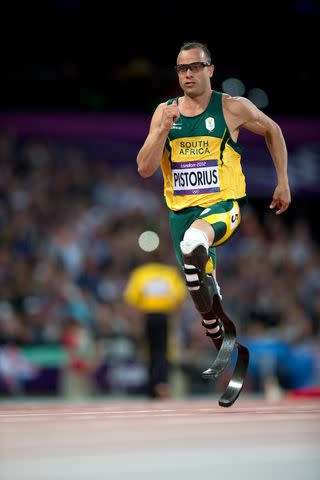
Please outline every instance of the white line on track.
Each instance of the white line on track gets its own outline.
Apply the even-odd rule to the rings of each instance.
[[[23,406],[4,408],[0,411],[0,420],[12,418],[70,417],[84,417],[93,415],[100,419],[103,416],[115,417],[126,416],[130,417],[181,416],[196,416],[207,415],[211,418],[220,417],[225,419],[230,417],[234,421],[240,417],[245,418],[256,417],[272,417],[275,419],[284,419],[299,415],[304,418],[314,418],[320,415],[320,406],[319,402],[312,402],[296,405],[291,403],[268,405],[264,404],[260,405],[254,404],[236,406],[236,408],[226,409],[209,404],[186,402],[175,404],[172,403],[167,405],[168,408],[159,404],[152,405],[151,408],[140,408],[136,406],[121,405],[117,404],[108,406],[102,405],[97,405],[92,409],[93,405],[65,405],[61,406],[53,405],[46,406],[40,405],[33,405],[29,407]]]
[[[82,420],[90,419],[101,420],[103,416],[108,419],[133,419],[137,418],[150,419],[160,417],[174,418],[181,417],[195,417],[196,413],[180,412],[174,412],[170,413],[166,412],[158,412],[151,411],[147,413],[135,412],[99,412],[92,411],[79,413],[74,412],[62,413],[20,414],[0,415],[0,422],[3,423],[17,422],[30,419],[34,420],[38,420],[62,417],[69,421],[73,419]],[[205,416],[206,422],[211,418],[214,422],[221,423],[231,422],[235,424],[237,423],[256,422],[264,422],[266,419],[273,422],[286,421],[292,422],[293,414],[289,413],[272,416],[269,414],[256,416],[253,411],[251,415],[248,414],[240,416],[212,415]],[[294,414],[294,419],[297,420],[319,421],[319,414],[304,414]]]

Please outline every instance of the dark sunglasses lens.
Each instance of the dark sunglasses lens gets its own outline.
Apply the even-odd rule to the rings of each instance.
[[[179,73],[186,73],[188,70],[189,69],[193,72],[198,72],[206,66],[208,66],[210,65],[204,62],[194,62],[190,64],[184,64],[176,65],[176,71]]]
[[[201,62],[194,62],[194,63],[190,65],[191,72],[192,71],[199,71],[199,70],[204,68],[205,66],[205,64]]]
[[[177,65],[176,68],[177,72],[180,73],[184,72],[185,73],[189,67],[188,65],[180,64],[182,65]]]

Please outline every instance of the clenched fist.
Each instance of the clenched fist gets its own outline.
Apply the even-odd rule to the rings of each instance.
[[[162,128],[169,131],[172,127],[173,123],[180,117],[178,106],[176,101],[175,101],[170,105],[165,105],[163,108],[162,114],[161,123]]]

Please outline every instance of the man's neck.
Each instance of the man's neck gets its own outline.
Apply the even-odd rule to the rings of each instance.
[[[210,90],[200,95],[195,97],[191,97],[185,94],[179,101],[179,108],[180,112],[184,115],[190,116],[197,115],[202,112],[206,109],[210,101],[212,93],[212,90]]]

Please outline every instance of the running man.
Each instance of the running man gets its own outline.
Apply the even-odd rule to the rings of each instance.
[[[159,104],[154,113],[148,135],[137,156],[138,172],[143,177],[150,177],[161,165],[164,181],[164,194],[169,211],[170,229],[177,258],[185,273],[187,286],[193,299],[195,306],[202,316],[202,325],[219,351],[223,338],[223,329],[213,305],[213,296],[221,293],[215,277],[216,259],[216,247],[225,243],[237,230],[241,221],[241,206],[246,200],[246,184],[241,165],[241,146],[237,141],[240,129],[246,129],[264,137],[277,174],[277,182],[269,208],[276,208],[276,215],[282,214],[289,206],[291,199],[287,170],[287,151],[285,141],[279,125],[257,108],[251,101],[212,90],[210,82],[215,70],[207,45],[196,42],[182,44],[177,59],[176,70],[183,95]]]

